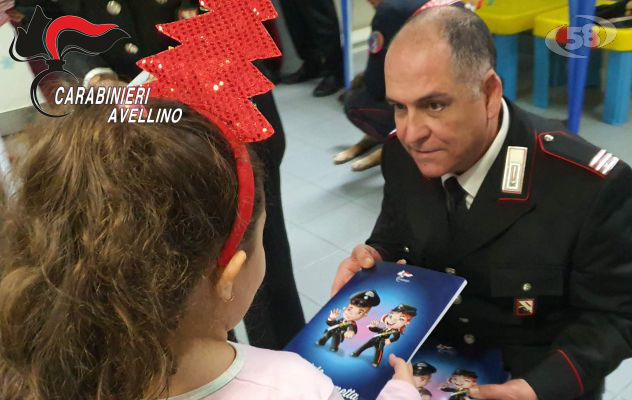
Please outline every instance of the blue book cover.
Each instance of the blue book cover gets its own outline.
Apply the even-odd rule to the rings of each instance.
[[[470,345],[449,343],[436,341],[431,338],[416,352],[412,359],[413,370],[415,385],[422,396],[422,400],[469,400],[468,389],[474,385],[495,384],[501,384],[509,379],[509,375],[503,368],[502,355],[500,350],[483,348]]]
[[[344,399],[375,399],[382,388],[393,375],[393,371],[388,362],[388,355],[392,353],[408,361],[426,339],[466,284],[463,278],[414,266],[391,263],[378,263],[374,268],[363,270],[356,274],[314,317],[306,326],[288,345],[285,350],[295,352],[311,362],[333,380]]]

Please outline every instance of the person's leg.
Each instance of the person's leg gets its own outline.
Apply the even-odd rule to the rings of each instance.
[[[314,95],[318,97],[327,96],[336,92],[343,87],[343,76],[342,49],[340,41],[340,30],[338,18],[333,0],[300,0],[301,6],[300,6],[306,26],[307,34],[320,55],[323,62],[322,66],[322,70],[324,77],[314,90]]]
[[[333,337],[332,343],[331,344],[330,351],[335,352],[337,352],[341,341],[341,335],[337,333]]]
[[[324,346],[328,340],[331,336],[332,335],[331,331],[326,331],[322,337],[317,341],[317,345],[322,346]]]
[[[373,359],[372,366],[374,367],[378,367],[381,361],[383,354],[384,345],[384,341],[379,341],[375,348],[374,358]]]
[[[244,319],[250,343],[254,346],[278,350],[282,348],[306,325],[293,273],[289,244],[282,209],[279,167],[282,159],[285,147],[284,131],[271,92],[253,99],[259,109],[275,129],[275,134],[268,140],[254,144],[253,148],[262,162],[266,178],[265,182],[266,208],[267,217],[264,227],[263,242],[266,253],[267,270],[262,286],[255,297],[251,309]]]
[[[365,135],[359,142],[337,154],[334,159],[334,163],[339,164],[344,163],[364,153],[380,143],[383,143],[388,135],[395,128],[393,108],[383,100],[376,100],[362,83],[356,88],[351,90],[345,95],[344,102],[344,110],[347,117],[352,123],[362,131]],[[355,171],[360,171],[378,165],[381,160],[381,149],[378,149],[356,163],[351,167]]]
[[[373,345],[372,341],[369,341],[367,342],[355,351],[352,354],[353,357],[357,357],[363,352],[367,349],[373,347]]]
[[[286,24],[289,33],[297,53],[303,61],[302,66],[297,71],[282,79],[282,83],[292,84],[301,82],[321,76],[322,56],[317,44],[313,40],[313,35],[310,34],[306,20],[304,0],[279,0]]]

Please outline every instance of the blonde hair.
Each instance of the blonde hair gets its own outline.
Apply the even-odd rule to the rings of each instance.
[[[155,102],[145,107],[183,107],[183,118],[176,124],[106,124],[112,106],[77,106],[68,117],[50,120],[31,131],[29,155],[16,173],[22,183],[17,195],[2,208],[0,243],[0,379],[2,398],[87,400],[158,398],[167,394],[166,380],[178,367],[167,343],[183,311],[185,300],[193,287],[214,262],[232,226],[236,212],[238,191],[234,160],[228,143],[213,125],[196,113],[177,103]],[[163,385],[148,394],[156,381]],[[261,195],[261,185],[258,181],[257,200]],[[261,202],[256,200],[255,217]]]

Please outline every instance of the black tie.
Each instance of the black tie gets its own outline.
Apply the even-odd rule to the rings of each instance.
[[[454,228],[454,225],[458,224],[459,219],[466,214],[467,210],[465,199],[466,193],[459,183],[456,177],[452,176],[444,182],[444,187],[446,191],[447,199],[447,204],[448,214],[450,221],[451,228]]]

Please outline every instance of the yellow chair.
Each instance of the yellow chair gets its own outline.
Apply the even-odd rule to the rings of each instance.
[[[496,0],[490,5],[483,7],[476,12],[485,22],[494,35],[498,55],[497,60],[497,70],[503,81],[505,95],[513,101],[517,95],[518,65],[518,33],[533,29],[536,17],[540,14],[554,9],[563,7],[567,4],[567,0]]]

